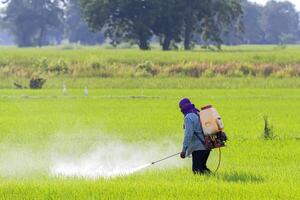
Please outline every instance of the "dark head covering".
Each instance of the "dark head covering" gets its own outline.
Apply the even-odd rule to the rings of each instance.
[[[184,115],[185,116],[190,113],[193,113],[198,114],[198,112],[200,112],[195,106],[195,105],[191,103],[191,102],[188,98],[184,98],[179,102],[179,106],[181,110],[181,111]]]

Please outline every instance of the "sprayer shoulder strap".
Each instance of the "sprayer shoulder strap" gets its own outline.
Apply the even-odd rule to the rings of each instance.
[[[202,145],[206,146],[205,143],[198,134],[198,132],[194,132],[195,136],[199,139],[202,144]],[[204,136],[203,129],[200,117],[199,112],[197,115],[199,119],[200,126],[202,131],[203,136]]]
[[[206,146],[205,143],[198,134],[198,132],[194,132],[195,136],[199,139],[202,144],[202,145]],[[204,135],[204,134],[203,133],[203,135]]]

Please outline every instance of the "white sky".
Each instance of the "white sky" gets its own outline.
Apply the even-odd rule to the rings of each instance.
[[[296,5],[297,10],[299,10],[300,12],[300,0],[288,0],[291,2],[295,5]],[[249,0],[249,1],[258,3],[259,4],[265,5],[264,4],[269,0]],[[0,0],[0,7],[4,7],[3,6],[2,0]],[[286,1],[284,0],[276,0],[279,1]]]
[[[300,0],[288,0],[295,5],[298,11],[300,11]],[[255,2],[259,4],[265,5],[268,0],[248,0],[251,2]],[[278,1],[287,1],[285,0],[275,0]]]

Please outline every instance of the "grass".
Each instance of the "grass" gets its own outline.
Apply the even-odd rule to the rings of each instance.
[[[219,52],[214,52],[205,50],[183,51],[175,51],[163,52],[158,50],[148,51],[141,51],[134,49],[105,49],[97,47],[81,47],[74,49],[66,49],[62,47],[31,48],[23,49],[4,47],[0,47],[0,78],[14,77],[15,81],[21,78],[30,78],[37,75],[49,78],[60,76],[68,76],[73,78],[84,77],[103,77],[101,78],[114,77],[124,78],[133,77],[212,77],[216,76],[237,77],[245,77],[249,76],[262,77],[296,77],[300,76],[300,47],[296,45],[282,49],[275,46],[247,46],[225,47],[223,51]]]
[[[164,89],[216,89],[214,88],[223,89],[234,89],[257,88],[276,89],[280,88],[285,89],[296,89],[300,87],[300,79],[295,77],[293,78],[257,78],[252,77],[242,78],[228,78],[224,77],[204,78],[156,78],[87,78],[54,77],[47,79],[44,89],[62,89],[64,82],[68,88],[78,89],[82,89],[86,86],[91,89]],[[11,77],[0,79],[0,89],[15,89],[14,83],[16,79]],[[29,79],[18,79],[20,84],[29,88]]]
[[[214,52],[197,49],[189,52],[179,51],[162,52],[157,50],[143,52],[133,49],[106,49],[98,47],[50,47],[37,49],[33,48],[24,49],[0,47],[0,199],[168,199],[300,199],[299,187],[300,183],[299,163],[300,147],[299,117],[300,97],[299,82],[300,49],[298,45],[281,48],[274,46],[251,46],[224,47],[223,52]],[[218,173],[211,176],[194,176],[190,170],[191,159],[181,160],[177,158],[131,175],[109,179],[100,178],[96,179],[50,176],[49,171],[54,158],[69,154],[73,158],[84,157],[95,148],[100,148],[100,152],[107,152],[111,146],[118,150],[118,144],[111,144],[110,140],[119,140],[134,147],[134,154],[143,153],[143,160],[147,160],[153,150],[161,152],[155,159],[160,159],[163,153],[160,148],[171,143],[171,152],[180,151],[183,137],[183,119],[177,105],[180,97],[188,96],[199,107],[206,104],[214,104],[223,118],[229,139],[227,148],[222,149],[222,164]],[[34,75],[43,76],[47,81],[43,90],[13,89],[13,83],[17,81],[27,87],[29,79]],[[263,116],[268,116],[268,123],[272,125],[272,132],[276,137],[271,140],[264,140],[265,121]],[[213,169],[217,166],[218,154],[214,150],[209,160],[209,167]],[[63,95],[62,88],[63,82],[68,86],[67,94]],[[89,96],[85,98],[83,88],[89,86]],[[108,158],[113,159],[114,153],[107,153]],[[176,162],[183,165],[172,166]]]
[[[1,125],[10,122],[12,123],[0,127],[0,133],[13,132],[10,136],[20,139],[29,137],[29,139],[38,138],[46,136],[61,129],[63,132],[71,129],[78,124],[79,127],[92,127],[96,130],[102,130],[105,132],[116,132],[117,136],[123,139],[128,139],[132,138],[149,140],[163,136],[171,136],[177,139],[181,138],[181,134],[173,134],[181,132],[181,122],[182,118],[178,110],[177,103],[180,97],[188,96],[195,101],[196,105],[204,105],[210,103],[216,106],[223,116],[231,137],[236,137],[240,136],[240,127],[243,127],[243,138],[258,138],[263,135],[264,127],[264,116],[268,114],[270,122],[274,125],[275,134],[281,137],[293,138],[298,132],[298,125],[290,122],[300,120],[297,109],[300,105],[300,91],[297,89],[235,89],[227,90],[221,89],[197,90],[175,89],[165,90],[155,89],[143,90],[135,89],[129,90],[117,89],[113,90],[107,89],[101,89],[97,90],[90,90],[90,98],[84,98],[83,91],[79,90],[70,90],[67,96],[63,96],[61,90],[43,90],[39,91],[21,90],[1,90],[1,97]],[[22,133],[28,128],[29,135]],[[130,135],[122,133],[126,129]],[[35,124],[33,131],[31,124]],[[118,115],[116,116],[116,110],[118,110]],[[164,117],[168,118],[162,121]],[[2,130],[4,127],[6,131]]]
[[[182,135],[182,117],[178,110],[177,103],[180,97],[189,96],[198,106],[210,103],[216,106],[224,119],[226,130],[230,139],[227,147],[223,149],[223,157],[222,166],[218,174],[208,177],[193,176],[191,172],[188,160],[182,161],[186,163],[183,167],[150,169],[130,176],[116,178],[109,180],[101,179],[93,180],[77,178],[62,178],[49,177],[47,173],[37,174],[27,177],[5,177],[1,172],[0,185],[0,198],[5,199],[197,199],[201,198],[212,199],[298,199],[300,194],[298,188],[300,178],[299,169],[299,127],[296,122],[300,120],[298,113],[300,93],[299,89],[279,89],[241,88],[237,89],[143,89],[96,89],[90,90],[90,97],[84,98],[82,90],[70,89],[67,96],[61,95],[61,90],[51,89],[37,91],[25,90],[1,90],[0,99],[0,136],[1,152],[5,152],[7,147],[15,147],[24,146],[35,151],[41,151],[46,148],[53,136],[62,135],[66,139],[58,142],[55,147],[62,151],[83,152],[97,143],[98,135],[105,134],[129,143],[146,143],[153,142],[159,144],[167,140],[173,142],[178,148],[173,151],[181,150]],[[263,140],[265,114],[269,117],[277,137],[273,140]],[[212,169],[216,166],[217,153],[213,152],[209,164]]]
[[[299,45],[289,46],[285,49],[279,49],[275,46],[248,45],[242,46],[224,47],[222,52],[217,51],[215,52],[205,50],[183,51],[171,51],[163,52],[159,50],[147,51],[142,51],[127,49],[104,49],[96,47],[81,47],[78,49],[69,49],[65,50],[63,47],[27,48],[23,49],[12,47],[1,47],[1,57],[2,63],[10,60],[15,61],[12,63],[22,63],[29,64],[34,60],[43,58],[53,60],[60,58],[65,59],[68,61],[73,61],[86,62],[92,59],[101,60],[110,64],[117,63],[125,63],[134,65],[142,62],[148,60],[154,63],[163,65],[166,64],[176,64],[184,61],[188,62],[190,61],[205,62],[220,63],[237,61],[235,62],[265,63],[280,63],[291,64],[300,62],[299,53]]]

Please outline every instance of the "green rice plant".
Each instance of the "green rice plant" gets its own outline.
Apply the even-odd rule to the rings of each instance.
[[[274,133],[273,128],[270,124],[268,118],[268,116],[264,116],[264,131],[263,135],[265,140],[271,140],[275,138]]]
[[[69,89],[67,95],[63,95],[61,87],[62,80],[56,79],[55,83],[61,85],[55,89],[33,90],[22,90],[0,89],[0,159],[0,199],[198,199],[204,196],[209,199],[298,199],[300,179],[298,158],[300,152],[299,141],[294,139],[299,133],[299,125],[290,121],[299,121],[300,92],[298,88],[292,88],[297,79],[268,79],[258,78],[240,79],[217,77],[212,79],[192,79],[188,78],[168,79],[106,79],[99,82],[95,79],[77,79],[75,86],[79,89],[74,89],[67,78],[66,83]],[[54,161],[67,154],[67,162],[82,160],[89,162],[85,158],[94,148],[107,151],[100,146],[104,135],[110,140],[116,139],[133,146],[138,144],[140,148],[133,148],[133,154],[140,152],[143,147],[147,147],[145,159],[151,151],[159,149],[171,143],[175,152],[180,151],[183,137],[182,123],[183,117],[178,108],[178,101],[183,95],[190,97],[197,107],[210,103],[217,108],[224,121],[226,132],[231,138],[226,148],[222,148],[222,157],[221,168],[216,174],[209,176],[195,176],[191,171],[191,159],[182,160],[178,157],[134,174],[106,179],[100,178],[53,176],[48,173]],[[277,139],[265,141],[261,139],[262,123],[261,117],[266,113],[272,117],[272,121],[276,126]],[[218,153],[212,150],[207,167],[214,170],[218,161]],[[266,84],[266,80],[271,85],[291,82],[284,88],[257,88],[257,84]],[[102,89],[90,89],[89,97],[84,97],[83,88],[87,84],[101,85]],[[218,89],[219,84],[210,89],[204,88],[216,82],[223,83],[224,89]],[[110,89],[109,85],[115,84],[115,80],[123,89]],[[148,89],[138,87],[148,81]],[[241,80],[249,85],[240,88]],[[154,81],[157,85],[156,89],[150,87]],[[112,159],[112,152],[107,152],[107,157]],[[191,89],[187,89],[189,83],[194,84]],[[180,85],[185,84],[183,88],[177,87],[176,82]],[[180,163],[173,167],[172,162]],[[196,89],[195,85],[203,87]]]

